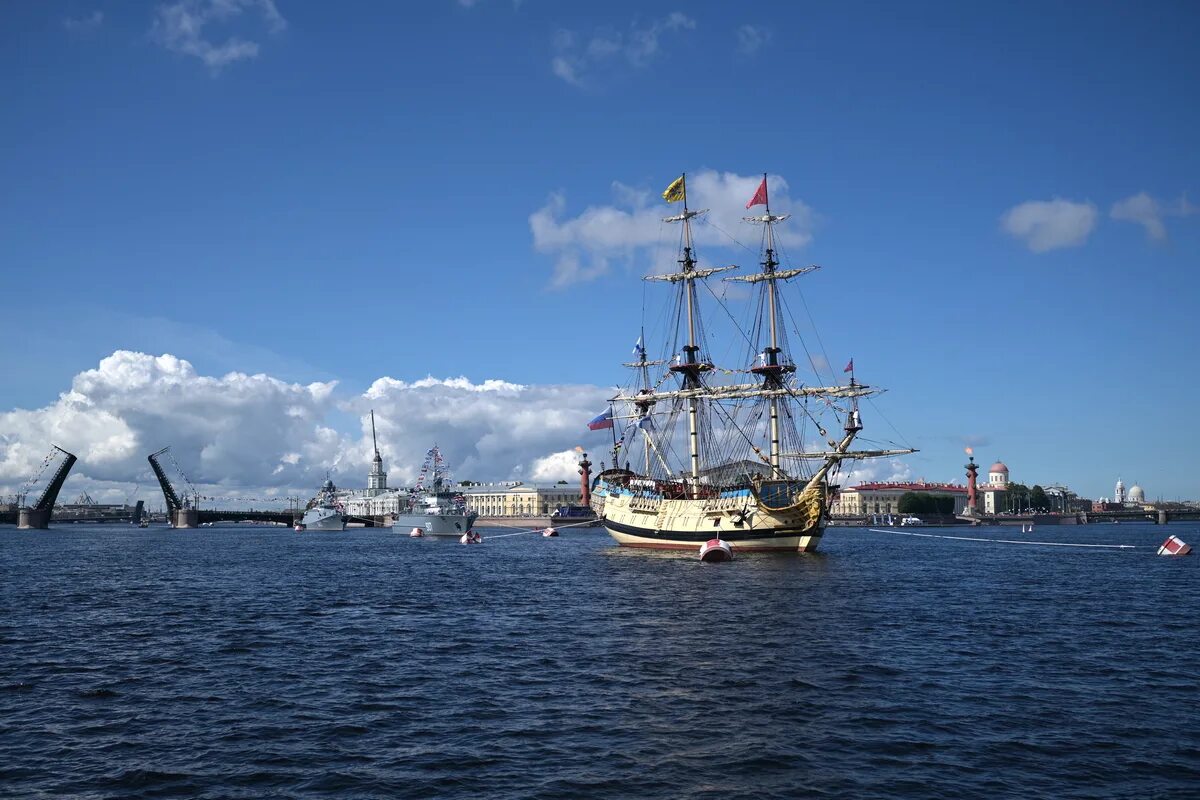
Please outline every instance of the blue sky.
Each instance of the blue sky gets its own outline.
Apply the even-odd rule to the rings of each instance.
[[[1089,497],[1110,494],[1117,476],[1143,484],[1149,497],[1200,498],[1191,463],[1200,446],[1195,416],[1200,174],[1196,88],[1200,10],[1194,3],[813,4],[461,2],[372,4],[239,0],[149,3],[72,1],[8,3],[0,16],[0,184],[0,256],[9,300],[0,322],[0,409],[47,409],[80,375],[120,349],[187,358],[199,376],[262,372],[294,384],[338,381],[334,394],[353,401],[381,378],[499,380],[527,386],[612,386],[643,320],[641,275],[664,266],[637,219],[666,211],[656,196],[679,172],[710,176],[729,192],[766,170],[801,223],[789,256],[824,266],[801,287],[832,363],[854,357],[860,378],[890,390],[867,409],[867,425],[889,422],[921,453],[906,461],[912,478],[958,479],[966,443],[987,463],[1001,457],[1023,483],[1065,482]],[[358,435],[357,408],[339,407],[324,422]],[[713,240],[701,260],[754,259]]]

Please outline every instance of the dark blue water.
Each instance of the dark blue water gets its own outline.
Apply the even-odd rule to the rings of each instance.
[[[832,529],[817,556],[746,556],[726,565],[619,549],[600,531],[566,532],[559,540],[517,535],[472,546],[370,530],[298,535],[286,529],[232,528],[180,532],[68,525],[44,533],[0,529],[0,797],[99,798],[202,797],[779,798],[1200,798],[1199,557],[1161,559],[1153,550],[1169,532],[1200,545],[1200,525],[1048,527],[1023,537],[1013,528],[983,532],[1002,537],[1137,544],[1133,551],[1076,550],[910,538],[855,529]]]

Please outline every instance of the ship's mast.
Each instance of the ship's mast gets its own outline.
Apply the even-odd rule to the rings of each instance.
[[[759,362],[751,368],[751,372],[762,377],[769,401],[769,459],[774,479],[785,478],[781,462],[782,446],[780,428],[780,395],[785,386],[786,376],[795,371],[795,366],[780,348],[780,315],[776,283],[780,280],[786,280],[820,268],[815,266],[797,269],[778,270],[774,237],[774,224],[786,220],[790,215],[771,215],[766,172],[761,187],[761,202],[765,207],[765,215],[744,218],[746,222],[766,225],[766,243],[761,272],[754,275],[724,279],[748,282],[765,282],[768,305],[768,343],[759,354]],[[758,193],[748,206],[759,204]]]
[[[683,214],[666,218],[664,222],[682,222],[684,227],[683,234],[683,256],[678,261],[681,268],[679,272],[667,275],[647,276],[647,280],[663,280],[682,283],[686,305],[688,340],[678,361],[670,366],[670,371],[681,375],[684,390],[700,390],[703,385],[700,379],[701,373],[712,369],[712,365],[700,359],[696,333],[698,314],[695,285],[695,280],[735,267],[696,269],[690,223],[692,218],[704,211],[689,211],[686,194],[686,174],[680,178],[682,188]],[[698,422],[699,398],[693,394],[687,397],[690,483],[693,496],[698,496],[701,465]]]
[[[694,368],[698,362],[695,329],[695,288],[694,279],[685,280],[688,335],[688,344],[685,348],[685,363],[688,369],[683,373],[685,388],[699,388],[699,368]],[[688,398],[689,450],[693,493],[697,491],[700,474],[699,447],[697,419],[698,413],[698,402],[696,398]],[[684,214],[684,243],[683,258],[679,262],[685,274],[694,273],[695,261],[692,255],[692,238],[687,203],[685,179],[683,200]]]
[[[637,360],[625,363],[624,366],[637,370],[640,378],[640,388],[631,400],[637,412],[637,425],[641,428],[644,457],[644,474],[649,475],[651,468],[651,455],[652,443],[650,437],[650,431],[643,426],[650,417],[651,411],[656,401],[648,396],[652,394],[649,369],[650,366],[660,365],[665,362],[658,360],[648,360],[644,344],[645,338],[645,333],[643,328],[634,349]]]
[[[783,478],[780,463],[780,446],[778,398],[773,396],[769,399],[770,421],[770,433],[769,456],[774,478]],[[769,302],[769,314],[770,342],[767,360],[778,359],[776,282],[770,279],[767,283]],[[766,173],[764,173],[764,193],[766,216],[767,247],[763,267],[764,274],[772,275],[777,265],[774,254],[773,222],[771,218],[769,203],[769,195],[766,191]],[[771,373],[766,382],[778,381],[778,373]]]

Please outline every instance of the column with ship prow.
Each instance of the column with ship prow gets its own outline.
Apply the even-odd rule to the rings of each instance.
[[[686,174],[682,174],[664,190],[663,197],[668,203],[683,201],[682,214],[664,218],[665,223],[683,223],[682,257],[678,261],[681,270],[671,274],[646,276],[646,280],[667,281],[680,286],[686,310],[688,343],[669,370],[681,376],[684,391],[687,395],[689,463],[690,469],[689,491],[692,497],[699,497],[701,468],[698,423],[699,393],[703,388],[701,374],[713,369],[713,365],[700,357],[697,338],[698,307],[694,280],[737,268],[733,266],[696,269],[690,220],[707,210],[693,211],[688,208],[686,192]]]

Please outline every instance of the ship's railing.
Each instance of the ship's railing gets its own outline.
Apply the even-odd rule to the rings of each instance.
[[[665,481],[633,476],[627,474],[605,477],[601,488],[609,494],[631,496],[636,498],[657,499],[723,499],[748,498],[753,496],[753,489],[748,483],[725,485],[701,485],[695,489],[690,483],[682,481]]]

